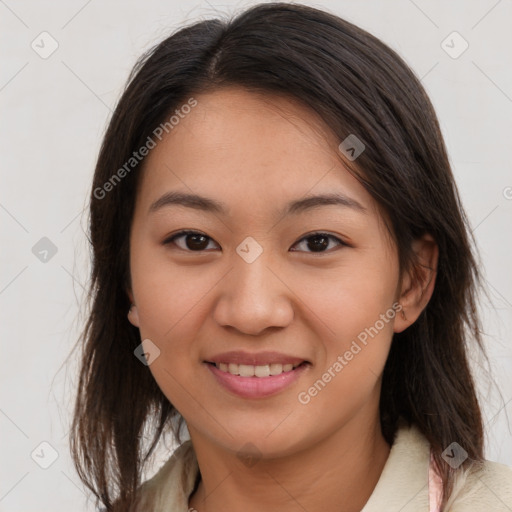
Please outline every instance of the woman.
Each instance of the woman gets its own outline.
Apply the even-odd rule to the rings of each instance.
[[[108,510],[180,511],[257,510],[429,511],[510,510],[512,506],[512,469],[483,459],[483,423],[465,348],[469,334],[481,349],[476,297],[479,275],[463,212],[434,110],[418,79],[392,50],[363,30],[329,13],[295,3],[257,4],[229,21],[207,20],[182,29],[145,54],[135,66],[103,140],[91,194],[90,236],[93,250],[92,307],[84,335],[83,361],[73,424],[72,449],[79,475]],[[171,430],[181,446],[152,479],[140,486],[142,471],[163,433]],[[182,442],[179,429],[185,425],[191,439]]]

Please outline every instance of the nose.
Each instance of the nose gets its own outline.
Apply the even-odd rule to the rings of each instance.
[[[291,323],[294,315],[293,302],[293,294],[289,286],[280,274],[278,267],[264,251],[256,260],[249,263],[237,255],[233,259],[234,267],[219,284],[219,297],[215,305],[214,316],[215,321],[222,327],[231,327],[242,333],[255,336],[259,335],[267,329],[283,328]]]

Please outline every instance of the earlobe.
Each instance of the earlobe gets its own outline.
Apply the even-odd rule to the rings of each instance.
[[[438,247],[436,242],[430,234],[426,234],[413,242],[412,248],[416,256],[416,261],[412,268],[405,274],[402,283],[401,291],[398,300],[402,307],[402,314],[396,317],[394,325],[394,332],[402,332],[415,322],[428,303],[432,295],[434,290],[438,259]]]
[[[127,315],[129,320],[131,324],[137,327],[139,327],[139,320],[137,308],[134,302],[135,302],[134,299],[133,294],[131,290],[126,290],[126,292],[129,298],[131,305]]]
[[[131,324],[137,327],[139,327],[139,320],[137,308],[135,304],[131,304],[128,314],[128,318]]]

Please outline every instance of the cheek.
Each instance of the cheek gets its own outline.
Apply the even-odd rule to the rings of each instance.
[[[205,271],[199,272],[197,267],[178,267],[168,259],[163,251],[135,250],[132,254],[131,266],[133,290],[136,298],[140,324],[141,335],[158,339],[165,343],[170,338],[177,338],[176,334],[183,333],[185,326],[189,329],[198,323],[198,315],[204,314],[204,305],[208,292],[219,278],[211,272]]]
[[[215,279],[206,272],[201,275],[191,267],[187,269],[178,269],[167,261],[149,255],[145,259],[143,254],[134,254],[132,272],[133,289],[137,302],[141,339],[149,339],[158,347],[159,353],[149,367],[154,379],[168,400],[179,410],[189,410],[191,399],[191,377],[197,370],[197,364],[200,358],[199,347],[195,342],[199,337],[198,332],[208,313],[208,292],[215,283]],[[202,389],[194,389],[193,394],[194,398],[193,403],[202,403],[208,397],[202,397]]]
[[[378,401],[378,388],[381,375],[387,359],[393,334],[393,320],[396,313],[392,306],[392,295],[383,290],[377,290],[360,286],[356,291],[333,291],[330,303],[324,295],[322,319],[329,325],[329,333],[322,341],[322,353],[312,375],[300,390],[299,402],[306,405],[308,411],[322,414],[326,411],[335,411],[333,421],[344,421],[372,401]]]
[[[393,306],[398,276],[397,270],[392,263],[386,264],[384,257],[381,262],[376,257],[370,258],[360,253],[355,254],[345,260],[343,265],[331,269],[327,272],[318,272],[302,273],[301,278],[294,281],[293,288],[297,295],[317,316],[322,322],[335,340],[346,340],[355,337],[366,328],[373,326],[380,318],[380,314],[384,314]]]
[[[315,285],[306,278],[303,282],[304,290],[301,291],[309,308],[316,313],[325,336],[322,338],[323,352],[314,376],[328,382],[333,393],[325,393],[323,400],[336,402],[340,394],[351,393],[351,399],[361,398],[373,388],[385,364],[393,334],[393,324],[397,309],[393,307],[395,297],[396,281],[398,277],[397,269],[391,264],[386,264],[384,259],[358,257],[342,268],[336,269],[333,274],[320,281],[315,280]]]

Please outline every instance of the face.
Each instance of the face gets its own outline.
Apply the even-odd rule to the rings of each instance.
[[[191,432],[227,450],[236,450],[247,443],[255,444],[264,455],[277,456],[297,451],[335,433],[354,418],[375,418],[378,408],[380,381],[398,316],[396,306],[399,278],[398,255],[374,200],[343,165],[336,138],[326,130],[314,113],[285,98],[257,95],[235,87],[197,96],[197,104],[147,156],[139,185],[130,241],[131,300],[135,305],[128,317],[139,328],[146,352],[156,355],[148,367],[161,389],[185,419]],[[176,194],[196,194],[209,200],[186,200]],[[331,195],[331,201],[310,198]]]

